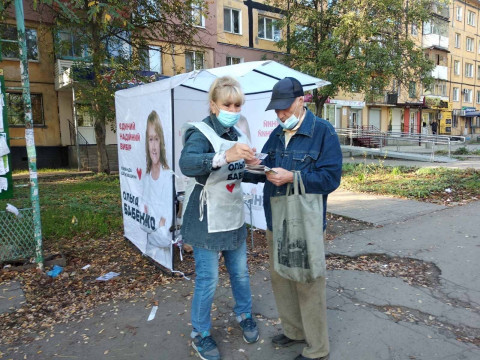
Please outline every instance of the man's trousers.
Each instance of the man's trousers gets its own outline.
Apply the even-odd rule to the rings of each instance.
[[[271,282],[276,302],[277,308],[281,321],[283,327],[284,335],[291,339],[298,340],[306,340],[307,346],[303,349],[302,356],[309,358],[319,358],[328,355],[329,351],[328,329],[326,313],[326,284],[325,277],[319,277],[315,281],[305,284],[286,279],[282,277],[274,270],[273,258],[273,235],[272,231],[267,230],[267,241],[269,250]]]

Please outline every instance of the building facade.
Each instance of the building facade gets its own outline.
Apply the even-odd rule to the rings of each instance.
[[[77,101],[71,78],[72,65],[79,60],[86,59],[87,51],[74,46],[67,49],[58,49],[55,45],[55,38],[75,44],[75,36],[67,32],[54,34],[49,20],[39,16],[32,8],[32,0],[24,0],[24,6],[35,141],[37,148],[37,168],[74,167],[95,169],[96,143],[93,125],[94,121],[88,111],[88,105]],[[277,48],[276,42],[284,33],[275,27],[275,20],[281,16],[281,11],[266,5],[262,1],[217,0],[205,2],[206,9],[192,7],[192,14],[198,30],[198,46],[166,42],[161,39],[151,42],[146,50],[148,54],[143,70],[160,76],[170,76],[199,69],[223,66],[243,62],[282,58],[283,52]],[[7,87],[6,102],[8,106],[8,114],[11,140],[12,161],[14,169],[27,168],[28,162],[24,138],[23,105],[21,93],[20,70],[17,44],[2,42],[2,54],[0,65],[4,72]],[[107,126],[106,142],[112,170],[116,170],[116,134]],[[5,29],[2,40],[15,40],[17,36],[15,18],[11,16],[2,25]],[[129,44],[119,44],[129,52]]]
[[[343,127],[360,126],[385,131],[421,134],[424,122],[431,133],[431,124],[435,121],[438,125],[438,134],[459,135],[473,138],[480,133],[480,44],[479,31],[480,1],[453,1],[447,4],[435,4],[432,9],[433,17],[431,21],[420,26],[410,25],[408,30],[410,34],[424,50],[425,56],[434,61],[435,67],[432,71],[433,83],[429,88],[417,83],[410,83],[400,87],[393,83],[381,96],[367,98],[364,94],[352,93],[341,93],[328,101],[324,109],[325,116],[338,128]]]

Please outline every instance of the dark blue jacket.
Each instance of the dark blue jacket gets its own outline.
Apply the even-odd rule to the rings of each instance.
[[[302,179],[307,193],[323,194],[324,214],[323,218],[324,230],[326,226],[327,195],[337,189],[340,184],[342,169],[342,154],[338,138],[334,128],[328,121],[319,118],[307,109],[305,117],[298,131],[294,134],[285,149],[285,138],[283,128],[279,126],[274,129],[261,152],[269,154],[262,163],[271,168],[279,167],[289,170],[297,170],[301,172]],[[264,210],[268,229],[272,231],[272,218],[270,198],[274,196],[285,195],[287,184],[278,187],[266,180],[264,188]]]

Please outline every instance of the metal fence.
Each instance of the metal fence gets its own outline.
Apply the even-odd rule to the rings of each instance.
[[[335,130],[339,136],[343,136],[347,138],[351,146],[356,139],[368,139],[370,145],[374,145],[380,149],[387,146],[397,146],[397,152],[400,147],[399,143],[414,145],[415,144],[430,144],[432,156],[434,156],[435,150],[435,146],[444,145],[448,152],[448,157],[451,157],[451,146],[454,144],[464,144],[466,140],[464,136],[435,135],[429,134],[409,133],[385,131],[357,128],[340,128]]]
[[[7,261],[32,258],[35,254],[36,245],[35,242],[34,233],[33,208],[26,208],[24,209],[19,209],[19,215],[17,216],[10,212],[4,211],[0,211],[0,263]]]

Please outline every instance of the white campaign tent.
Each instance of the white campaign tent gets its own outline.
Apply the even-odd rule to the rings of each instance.
[[[163,246],[162,240],[149,240],[158,237],[158,233],[171,225],[174,218],[175,195],[172,184],[175,177],[176,191],[183,191],[183,178],[178,163],[182,148],[182,126],[187,122],[201,121],[209,114],[208,93],[210,86],[217,77],[228,75],[238,79],[246,96],[246,101],[242,108],[242,119],[238,125],[248,136],[253,147],[260,151],[273,129],[277,126],[275,111],[264,111],[271,97],[271,90],[277,81],[286,77],[293,77],[299,80],[305,91],[328,85],[328,82],[305,74],[273,61],[255,61],[217,68],[201,70],[175,76],[152,83],[128,89],[117,91],[115,95],[119,166],[125,236],[131,241],[144,253],[170,270],[174,269],[172,245]],[[147,151],[146,141],[147,119],[153,110],[158,114],[163,130],[166,156],[168,167],[177,175],[157,184],[147,173],[146,161]],[[263,210],[263,184],[242,184],[244,194],[252,196],[253,226],[264,229],[266,228]],[[148,197],[158,193],[145,190],[151,183],[156,188],[163,187],[162,195],[170,190],[171,194],[155,204]],[[164,219],[166,225],[162,226],[160,219]],[[164,169],[163,174],[172,173]],[[246,215],[246,221],[250,222],[250,217]]]

